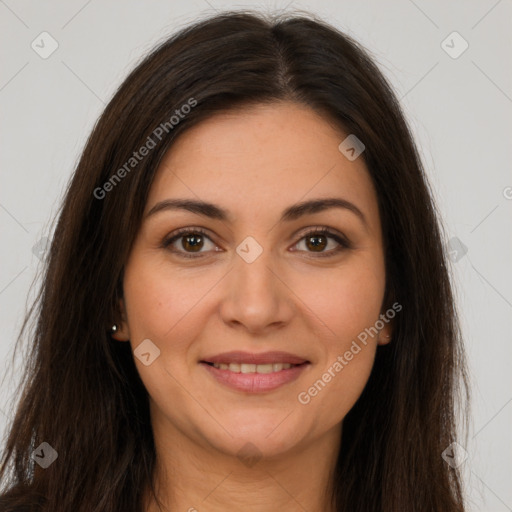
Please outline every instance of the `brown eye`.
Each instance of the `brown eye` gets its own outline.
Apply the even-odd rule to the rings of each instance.
[[[167,249],[172,252],[186,258],[198,258],[211,251],[222,251],[213,242],[203,229],[199,228],[183,228],[173,233],[169,237],[162,242],[162,247]],[[351,247],[349,240],[327,228],[319,227],[311,230],[302,237],[296,245],[304,242],[306,249],[299,249],[299,252],[305,252],[311,254],[315,254],[315,257],[327,257],[334,256],[340,252]],[[330,241],[335,241],[334,247],[328,248],[331,244]],[[213,245],[210,249],[204,243]]]
[[[348,240],[342,236],[334,232],[327,228],[315,228],[306,233],[296,245],[299,245],[302,241],[307,249],[303,252],[312,253],[316,253],[314,257],[327,257],[334,256],[346,249],[349,249],[351,246]],[[329,240],[333,240],[335,243],[333,248],[326,250],[329,245]]]
[[[307,247],[313,250],[314,251],[320,252],[324,250],[327,245],[327,237],[324,235],[312,235],[305,237]]]
[[[199,257],[204,253],[209,252],[208,247],[203,251],[206,242],[209,242],[215,249],[215,245],[205,231],[199,228],[184,228],[172,234],[168,238],[163,241],[161,246],[181,256],[190,258]]]
[[[191,234],[180,237],[182,241],[181,244],[184,250],[191,250],[194,252],[198,252],[202,247],[204,243],[203,235],[199,234]]]

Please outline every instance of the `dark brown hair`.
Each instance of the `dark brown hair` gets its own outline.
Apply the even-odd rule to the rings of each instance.
[[[129,343],[113,343],[107,330],[121,316],[117,306],[122,295],[123,269],[139,227],[148,192],[160,161],[179,134],[219,111],[264,103],[291,101],[314,108],[347,134],[355,134],[366,146],[363,157],[377,192],[385,249],[386,277],[386,305],[398,300],[404,310],[396,317],[392,343],[378,348],[372,373],[360,399],[344,419],[341,448],[336,469],[333,499],[339,512],[452,512],[464,510],[460,473],[445,462],[440,454],[456,439],[457,403],[468,396],[463,350],[441,230],[429,187],[414,142],[395,95],[367,52],[357,42],[310,14],[275,16],[240,12],[225,12],[188,26],[153,50],[124,81],[104,111],[89,138],[67,190],[49,250],[42,288],[26,318],[18,341],[28,332],[29,318],[38,317],[28,337],[30,348],[21,394],[7,438],[0,471],[4,495],[0,500],[5,511],[141,512],[143,493],[151,487],[156,457],[149,414],[148,395],[138,375]],[[32,461],[31,452],[46,441],[58,452],[58,460],[45,470]],[[156,146],[135,164],[133,153],[147,143],[149,137]],[[176,122],[170,120],[185,104],[194,105]],[[161,138],[154,136],[160,126]]]

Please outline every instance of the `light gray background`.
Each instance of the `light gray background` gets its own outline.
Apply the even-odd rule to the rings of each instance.
[[[511,377],[512,249],[510,224],[512,209],[511,137],[512,93],[512,9],[511,0],[451,1],[400,0],[384,2],[375,0],[347,1],[232,3],[219,0],[140,1],[88,0],[32,2],[21,0],[0,0],[1,73],[0,77],[1,137],[1,174],[0,215],[2,264],[0,274],[0,378],[7,372],[32,281],[41,264],[32,247],[50,233],[50,223],[90,129],[114,91],[132,67],[153,45],[187,23],[226,8],[301,9],[312,11],[359,40],[369,49],[395,88],[412,127],[444,218],[447,243],[456,236],[468,249],[452,266],[470,365],[473,399],[473,413],[464,471],[470,511],[512,511],[512,394]],[[16,381],[4,381],[0,391],[0,434],[5,432],[12,397],[17,398]],[[43,60],[30,46],[44,30],[50,33],[60,46],[49,58]],[[440,44],[456,30],[470,46],[458,59],[448,55]],[[452,53],[462,48],[461,41],[450,37],[447,41]]]

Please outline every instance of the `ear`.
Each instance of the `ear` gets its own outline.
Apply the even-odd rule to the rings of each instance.
[[[121,297],[119,304],[119,309],[121,313],[121,320],[115,322],[117,329],[115,333],[111,333],[111,337],[115,340],[125,342],[130,340],[130,333],[128,325],[126,319],[126,311],[124,301]]]
[[[390,343],[391,342],[394,329],[393,328],[394,323],[392,320],[388,320],[388,323],[384,322],[384,326],[379,332],[377,339],[377,344],[380,345],[386,345]]]

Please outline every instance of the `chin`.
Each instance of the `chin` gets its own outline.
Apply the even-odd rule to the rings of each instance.
[[[215,432],[210,432],[206,435],[213,446],[229,455],[240,457],[256,455],[267,457],[277,456],[292,449],[305,438],[306,432],[303,425],[297,423],[297,419],[292,414],[287,418],[288,412],[281,410],[276,414],[263,415],[257,409],[252,413],[246,412],[244,421],[238,420],[234,421],[220,420],[221,425],[227,430],[222,429],[220,436],[217,428]]]

